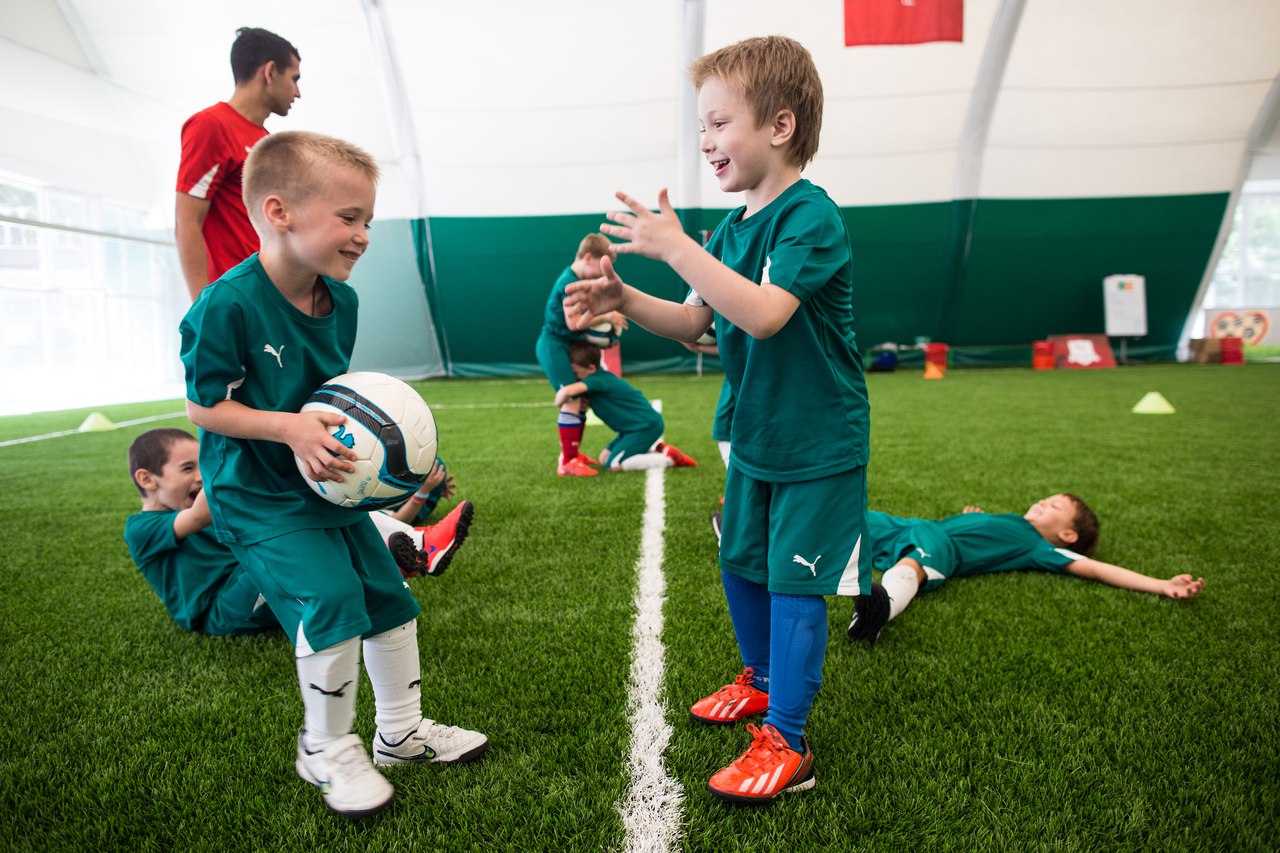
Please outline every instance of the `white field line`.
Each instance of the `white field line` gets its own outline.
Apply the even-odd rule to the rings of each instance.
[[[77,434],[81,431],[77,429],[72,429],[41,435],[2,441],[0,441],[0,447],[22,444]],[[130,426],[162,420],[166,420],[186,416],[186,411],[152,416],[120,422],[114,425],[116,428]]]
[[[661,699],[665,667],[662,637],[665,578],[663,574],[665,509],[663,490],[664,469],[646,470],[645,506],[640,554],[637,564],[638,583],[635,598],[636,615],[633,630],[633,651],[628,691],[628,715],[631,731],[628,765],[631,776],[626,801],[618,805],[624,828],[624,849],[628,851],[670,851],[678,848],[684,796],[680,783],[666,772],[662,759],[672,734]]]
[[[438,404],[430,407],[434,410],[460,410],[542,408],[554,407],[553,402],[527,402],[517,403]],[[5,447],[78,434],[79,429],[71,429],[40,435],[8,440],[0,442],[0,447]],[[161,420],[185,417],[186,412],[177,412],[118,422],[115,427],[126,427]]]

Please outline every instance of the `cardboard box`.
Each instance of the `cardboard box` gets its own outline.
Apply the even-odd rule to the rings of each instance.
[[[1200,364],[1221,362],[1221,341],[1215,337],[1205,339],[1190,339],[1189,344],[1191,361]]]

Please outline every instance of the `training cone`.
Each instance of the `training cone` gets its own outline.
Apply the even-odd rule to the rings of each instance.
[[[944,376],[944,371],[936,364],[932,362],[928,362],[925,366],[923,377],[925,379],[942,379]]]
[[[116,428],[115,424],[99,412],[92,412],[85,420],[78,429],[78,432],[110,431]]]
[[[1132,409],[1133,413],[1148,414],[1171,414],[1176,412],[1173,406],[1158,392],[1153,391],[1147,393]]]

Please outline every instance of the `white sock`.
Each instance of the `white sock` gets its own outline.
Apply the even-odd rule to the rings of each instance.
[[[416,639],[416,618],[386,632],[366,638],[363,643],[366,668],[375,694],[375,721],[379,731],[389,736],[396,736],[415,728],[422,719],[421,702],[419,650]]]
[[[351,733],[353,728],[359,672],[360,645],[358,639],[353,637],[322,650],[295,659],[304,708],[305,743],[308,749],[319,750],[337,738]]]
[[[889,620],[893,619],[903,612],[917,593],[919,585],[915,571],[911,566],[903,565],[897,565],[884,573],[880,582],[890,597],[890,607]]]
[[[730,451],[730,441],[719,441],[717,444],[725,467],[728,468]]]
[[[376,510],[369,513],[370,517],[384,542],[388,541],[391,535],[396,532],[403,532],[412,538],[417,548],[422,549],[422,534],[421,530],[394,518],[382,511]]]
[[[665,454],[660,452],[649,452],[625,457],[618,467],[626,471],[646,470],[672,467],[676,463]]]

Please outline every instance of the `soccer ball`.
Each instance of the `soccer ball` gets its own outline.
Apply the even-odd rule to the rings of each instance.
[[[695,340],[695,344],[707,346],[713,346],[717,345],[716,331],[713,323],[699,338]]]
[[[605,320],[582,331],[584,340],[603,349],[613,346],[618,341],[618,335],[612,323]]]
[[[418,488],[435,462],[438,440],[433,414],[420,395],[404,382],[377,372],[353,372],[334,377],[311,395],[300,411],[336,412],[347,416],[344,423],[329,428],[332,435],[357,454],[354,473],[342,472],[345,480],[317,482],[307,477],[305,464],[294,456],[304,480],[318,495],[339,506],[367,510],[398,504]]]

